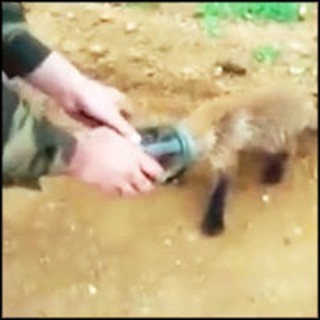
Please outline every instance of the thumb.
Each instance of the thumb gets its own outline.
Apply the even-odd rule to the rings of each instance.
[[[119,113],[115,113],[112,118],[108,120],[108,125],[123,136],[127,138],[133,142],[133,143],[138,144],[141,142],[141,137],[138,133]]]

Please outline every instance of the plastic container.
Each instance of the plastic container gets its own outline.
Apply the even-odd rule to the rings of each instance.
[[[149,127],[138,130],[142,138],[141,144],[145,152],[157,160],[165,170],[165,174],[160,182],[167,183],[180,176],[198,157],[198,150],[195,142],[186,129],[180,126],[175,127],[173,126],[158,126],[156,127]]]

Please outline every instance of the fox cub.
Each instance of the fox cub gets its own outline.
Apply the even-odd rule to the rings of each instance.
[[[236,176],[240,152],[254,152],[262,155],[264,165],[261,174],[261,183],[271,184],[280,182],[283,176],[288,158],[296,152],[297,141],[300,134],[307,130],[317,132],[317,110],[312,103],[304,101],[305,96],[294,87],[284,84],[264,87],[227,99],[226,107],[224,112],[222,102],[219,116],[212,122],[209,136],[208,155],[213,172],[216,179],[211,194],[207,210],[203,219],[201,228],[206,235],[215,235],[221,233],[224,229],[224,219],[226,202],[231,181]]]

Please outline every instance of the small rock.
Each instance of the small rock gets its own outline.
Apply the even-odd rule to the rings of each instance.
[[[265,203],[269,203],[270,202],[270,198],[268,194],[267,193],[262,196],[262,201]]]
[[[290,49],[302,55],[306,56],[310,55],[310,53],[308,49],[307,49],[303,43],[297,41],[293,41],[289,43],[288,46]]]
[[[246,73],[246,68],[242,66],[237,63],[235,63],[231,61],[224,61],[226,62],[222,62],[218,65],[222,67],[223,72],[228,73],[230,73],[238,75],[245,75]]]
[[[164,238],[163,244],[166,246],[171,246],[172,244],[172,239],[168,238],[166,238],[165,240]]]
[[[128,22],[125,27],[126,32],[130,33],[136,31],[137,29],[137,24],[132,22]]]
[[[198,239],[198,235],[194,232],[189,232],[186,237],[188,238],[186,239],[190,242],[194,242]]]
[[[88,287],[88,291],[90,295],[95,295],[97,292],[98,291],[96,286],[92,285],[94,284],[89,284]]]
[[[104,47],[100,44],[91,44],[89,47],[89,52],[96,55],[100,55],[103,54],[104,51]]]
[[[181,260],[180,259],[176,259],[174,263],[175,263],[176,266],[181,266],[182,264]]]
[[[299,18],[302,19],[302,20],[306,18],[307,13],[308,9],[306,4],[301,4],[299,8]]]
[[[145,71],[145,75],[148,77],[151,77],[155,75],[156,71],[157,70],[151,69],[149,69]]]
[[[112,20],[113,18],[109,13],[105,12],[101,14],[99,18],[100,18],[100,21],[104,22],[108,22]]]
[[[289,69],[289,74],[294,75],[300,75],[304,73],[305,72],[305,68],[304,67],[294,66],[290,66]]]
[[[218,66],[214,68],[214,70],[213,74],[216,76],[221,76],[223,73],[223,68],[222,66]]]
[[[293,229],[293,235],[297,236],[301,236],[303,233],[303,229],[299,226],[295,226]]]
[[[72,12],[68,12],[67,11],[66,16],[69,20],[74,20],[75,18],[75,14]]]

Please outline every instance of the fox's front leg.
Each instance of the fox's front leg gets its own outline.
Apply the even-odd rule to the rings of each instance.
[[[225,216],[228,197],[233,177],[236,173],[238,168],[238,154],[227,148],[222,147],[219,151],[218,154],[210,159],[211,164],[216,180],[211,191],[208,204],[201,225],[201,229],[204,234],[210,236],[214,236],[223,232],[225,228]]]
[[[230,183],[230,178],[225,174],[223,173],[218,175],[217,182],[212,191],[210,196],[209,203],[202,221],[201,228],[202,232],[206,235],[210,236],[214,236],[219,234],[223,232],[225,227],[224,219],[227,199]]]

